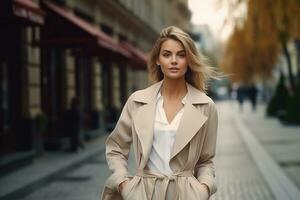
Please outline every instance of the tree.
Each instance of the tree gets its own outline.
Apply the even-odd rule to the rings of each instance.
[[[260,1],[252,0],[232,0],[228,1],[231,6],[228,6],[232,9],[238,8],[238,4],[247,3],[247,14],[242,25],[236,23],[237,28],[235,28],[233,33],[227,43],[225,49],[224,58],[221,65],[225,72],[242,73],[236,76],[246,82],[247,82],[255,76],[259,76],[264,80],[269,77],[272,70],[277,60],[280,49],[284,54],[288,63],[289,79],[293,91],[295,91],[295,83],[292,71],[290,56],[289,52],[287,48],[287,43],[292,39],[299,38],[300,34],[300,14],[300,0],[264,0]],[[239,58],[245,59],[243,65],[244,70],[236,68]],[[236,41],[240,41],[239,45]]]
[[[253,3],[253,1],[249,1],[248,6],[247,17],[242,25],[236,26],[226,45],[223,60],[221,66],[225,72],[229,72],[231,74],[235,74],[235,79],[233,81],[249,83],[253,80],[255,76],[266,78],[270,76],[278,55],[279,46],[278,45],[276,35],[274,32],[275,28],[272,23],[272,18],[266,2],[259,2],[261,4]]]
[[[293,91],[294,93],[296,89],[296,85],[292,72],[292,68],[291,57],[287,47],[287,43],[294,37],[297,35],[299,36],[299,31],[298,34],[299,28],[299,22],[300,18],[299,14],[300,8],[300,1],[298,0],[276,0],[272,1],[272,8],[274,11],[274,16],[276,28],[278,39],[281,45],[282,49],[287,61],[288,67],[288,72],[290,83]]]

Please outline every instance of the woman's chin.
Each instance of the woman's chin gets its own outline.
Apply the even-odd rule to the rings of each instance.
[[[175,74],[169,74],[165,77],[168,79],[173,80],[179,80],[185,77],[183,76],[185,75]]]

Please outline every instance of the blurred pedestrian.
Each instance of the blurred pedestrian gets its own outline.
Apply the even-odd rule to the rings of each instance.
[[[71,99],[70,108],[67,112],[67,116],[66,125],[68,133],[70,137],[71,148],[70,149],[71,152],[78,152],[79,148],[84,149],[84,146],[82,141],[80,137],[80,132],[81,116],[78,98],[76,97],[74,97]]]
[[[237,100],[239,104],[240,111],[243,111],[243,107],[244,97],[245,93],[244,95],[244,88],[243,86],[239,86],[237,89]]]
[[[232,94],[233,90],[232,85],[230,82],[227,86],[227,91],[228,99],[231,100],[232,100]]]
[[[254,111],[256,110],[257,96],[257,92],[258,92],[256,87],[255,84],[251,84],[251,85],[248,90],[249,96],[252,106],[252,110]]]
[[[107,180],[102,195],[102,199],[109,200],[127,199],[134,200],[144,199],[161,200],[176,200],[180,199],[197,200],[208,200],[210,196],[216,192],[215,172],[213,159],[215,155],[218,120],[216,107],[213,101],[205,94],[207,86],[206,82],[208,78],[215,77],[215,72],[205,61],[197,49],[194,42],[189,35],[176,27],[172,26],[163,29],[154,46],[150,55],[149,66],[150,75],[156,83],[145,89],[137,91],[130,96],[125,105],[115,128],[106,140],[106,159],[112,174]],[[136,160],[137,172],[134,176],[128,174],[128,157],[131,144],[133,145]]]

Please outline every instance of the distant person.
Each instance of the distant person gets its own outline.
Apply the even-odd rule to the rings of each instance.
[[[227,91],[228,99],[231,100],[232,98],[232,93],[233,91],[232,84],[228,84],[227,87]]]
[[[237,90],[237,102],[238,100],[240,110],[243,111],[243,107],[244,97],[245,93],[244,95],[244,87],[243,86],[239,86]]]
[[[81,119],[81,115],[80,111],[78,98],[74,97],[71,100],[71,104],[70,108],[67,112],[67,120],[66,124],[68,133],[70,137],[71,147],[70,151],[75,152],[77,152],[81,147],[83,150],[84,146],[80,137],[80,129]]]
[[[254,111],[256,110],[257,98],[257,91],[258,93],[256,86],[253,84],[252,83],[248,90],[249,98],[251,102],[252,106],[252,110]]]
[[[179,200],[208,200],[216,191],[217,187],[215,175],[215,168],[214,159],[216,151],[216,145],[218,121],[217,107],[211,98],[206,95],[207,80],[215,77],[214,70],[204,60],[191,37],[179,28],[171,26],[162,30],[154,45],[149,57],[149,73],[155,83],[144,89],[134,92],[128,99],[116,126],[106,140],[106,159],[108,166],[112,173],[106,180],[102,196],[102,200],[119,200],[123,199],[134,200]],[[128,169],[128,159],[131,145],[133,147],[136,160],[137,170],[135,176],[130,175]]]

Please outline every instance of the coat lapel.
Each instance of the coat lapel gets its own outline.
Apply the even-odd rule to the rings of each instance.
[[[153,139],[154,122],[155,112],[155,102],[153,101],[140,107],[133,119],[134,123],[134,127],[138,136],[139,140],[141,144],[142,152],[144,160],[145,161],[147,161],[151,150]]]
[[[200,112],[194,105],[189,102],[186,106],[179,125],[176,135],[175,140],[172,151],[171,152],[171,159],[181,151],[188,143],[199,130],[208,118]]]
[[[189,142],[200,129],[206,121],[208,117],[204,115],[199,109],[195,107],[195,105],[200,104],[204,104],[209,103],[210,99],[202,92],[198,90],[191,85],[187,83],[188,95],[187,103],[183,114],[177,131],[174,144],[171,153],[171,159],[177,155]]]
[[[147,163],[151,150],[153,141],[154,127],[154,122],[156,107],[156,98],[155,98],[161,86],[162,82],[162,81],[159,82],[135,94],[133,100],[140,103],[141,103],[145,104],[141,106],[134,115],[133,117],[133,121],[134,127],[138,136],[139,140],[141,144],[143,159],[144,163],[140,163],[144,168]]]
[[[156,96],[158,91],[162,84],[162,81],[161,81],[145,89],[140,91],[135,94],[133,99],[135,102],[144,103],[137,111],[133,116],[133,121],[135,129],[141,144],[144,164],[142,162],[142,167],[146,166],[151,150],[153,141],[154,127],[154,122],[156,107]],[[206,121],[207,117],[201,111],[194,106],[197,104],[206,104],[211,100],[206,95],[187,83],[188,94],[187,103],[179,125],[178,130],[176,134],[175,141],[171,153],[171,159],[177,155],[189,142],[200,129]]]

